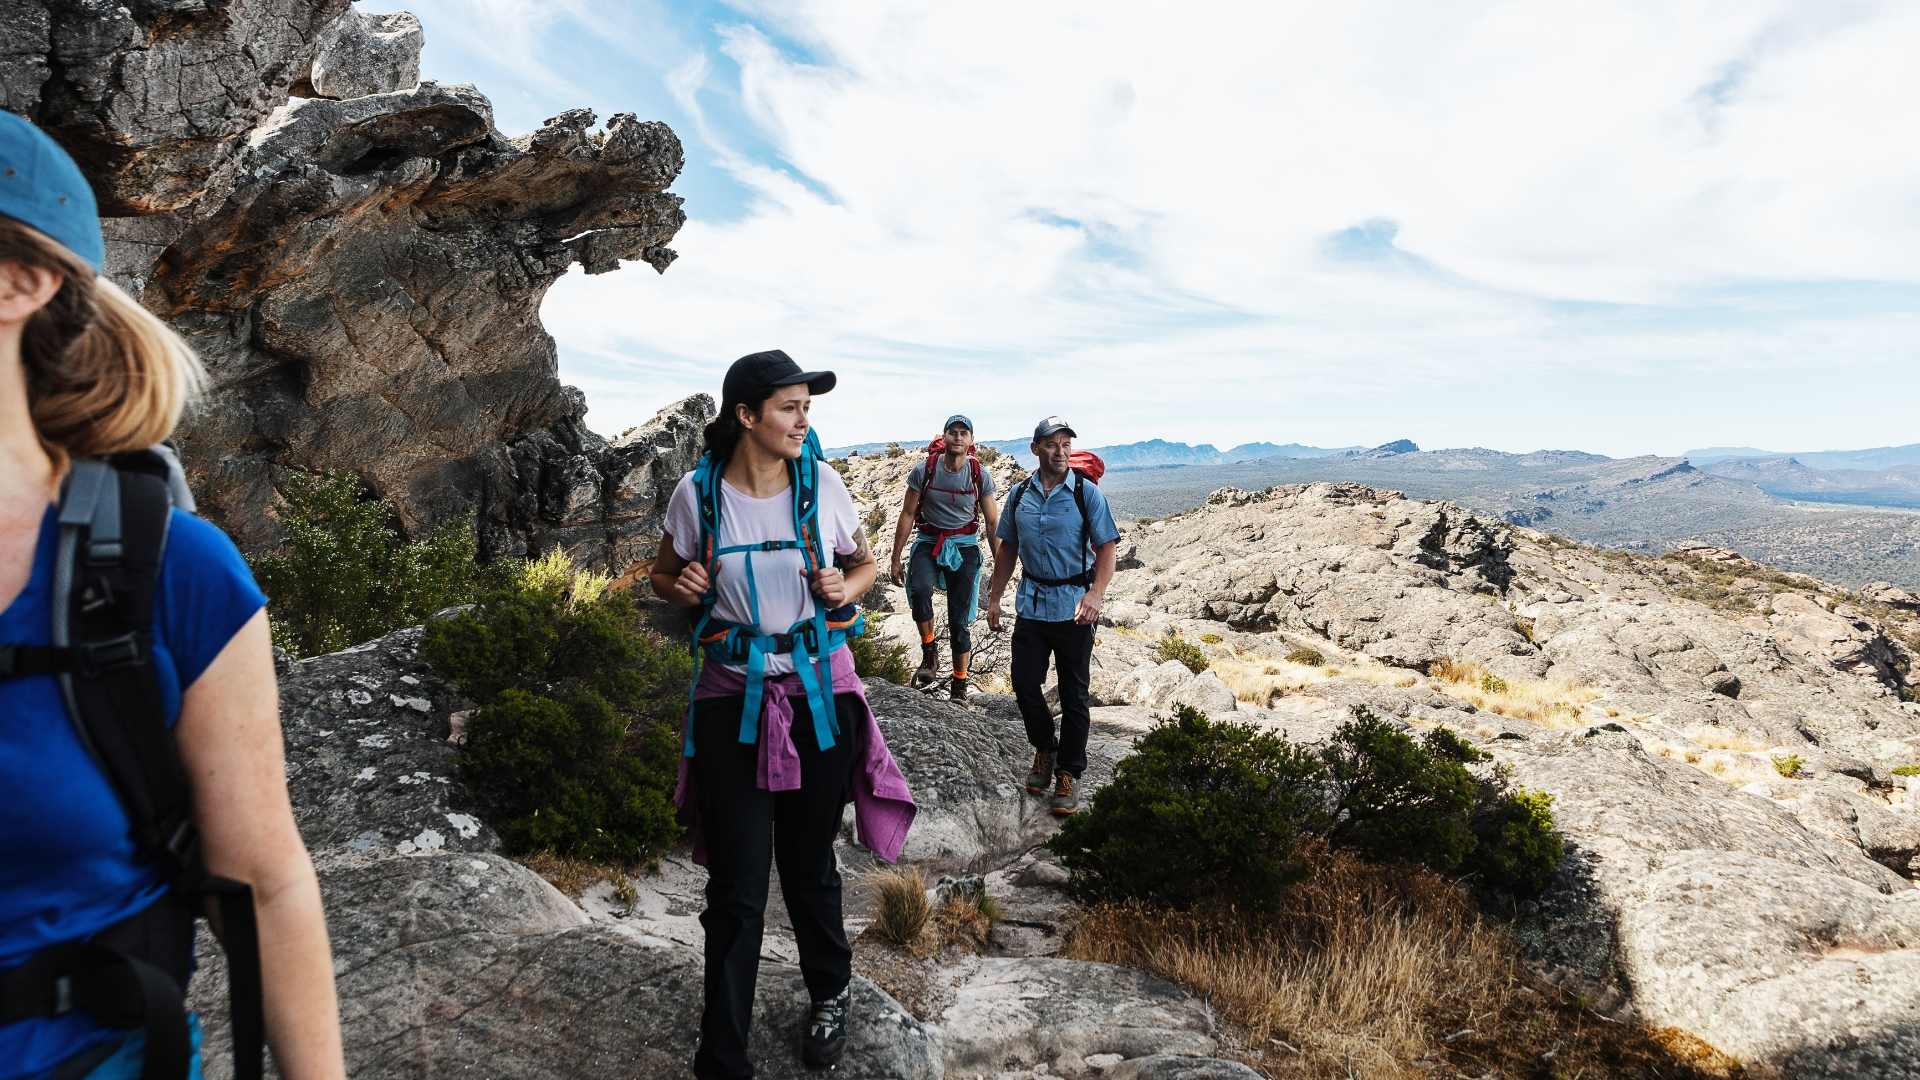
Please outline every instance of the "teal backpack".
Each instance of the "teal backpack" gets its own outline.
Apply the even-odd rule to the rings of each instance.
[[[753,566],[753,554],[796,549],[802,552],[809,574],[832,564],[819,523],[818,475],[824,456],[816,431],[810,430],[800,457],[789,463],[794,539],[731,545],[725,543],[719,485],[728,461],[703,454],[693,473],[701,528],[698,550],[709,577],[709,590],[702,598],[692,633],[694,668],[683,747],[685,757],[694,757],[692,702],[703,660],[746,666],[746,688],[738,740],[742,744],[756,743],[764,692],[766,656],[791,655],[812,712],[817,747],[831,749],[840,733],[835,710],[831,657],[844,643],[865,633],[864,618],[852,602],[828,611],[816,601],[813,617],[799,620],[784,633],[761,633],[758,589]],[[713,612],[719,596],[714,585],[720,555],[744,554],[752,623],[744,624],[718,619]]]

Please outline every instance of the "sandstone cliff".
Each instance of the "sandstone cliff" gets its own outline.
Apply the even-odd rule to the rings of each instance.
[[[213,391],[179,436],[202,507],[250,549],[275,539],[274,488],[287,469],[353,473],[398,506],[407,527],[471,516],[488,553],[518,553],[559,543],[586,563],[620,574],[650,551],[658,527],[655,476],[685,471],[710,401],[684,402],[641,431],[608,443],[586,430],[584,397],[557,381],[555,344],[538,319],[544,292],[574,265],[597,274],[638,259],[664,271],[685,213],[668,187],[683,166],[680,143],[667,126],[619,113],[596,131],[592,112],[572,109],[513,139],[495,129],[490,102],[472,87],[417,82],[422,29],[410,15],[363,16],[339,0],[146,0],[117,7],[76,0],[30,0],[1,12],[0,105],[28,116],[57,136],[84,165],[102,201],[112,275],[178,328],[209,362]]]

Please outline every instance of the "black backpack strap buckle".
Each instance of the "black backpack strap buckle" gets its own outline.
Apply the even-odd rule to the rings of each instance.
[[[80,674],[90,679],[109,672],[142,664],[145,652],[137,635],[128,633],[113,638],[82,643],[74,647],[78,657]]]

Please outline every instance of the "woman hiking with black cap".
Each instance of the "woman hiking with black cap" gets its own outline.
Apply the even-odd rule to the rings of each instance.
[[[809,418],[812,397],[834,389],[834,373],[804,371],[782,351],[743,356],[726,372],[720,414],[705,430],[706,454],[673,491],[650,581],[662,599],[695,610],[696,682],[693,689],[676,801],[693,825],[695,857],[710,870],[704,911],[705,991],[695,1076],[736,1080],[754,1076],[747,1052],[763,931],[770,859],[777,867],[809,997],[800,1056],[810,1069],[834,1065],[848,1047],[852,955],[842,916],[842,884],[833,847],[847,802],[855,804],[858,840],[888,862],[897,859],[914,813],[912,799],[872,716],[845,639],[861,630],[852,602],[872,585],[878,570],[844,481],[821,461]]]
[[[216,527],[175,506],[185,488],[149,448],[169,436],[203,375],[197,358],[170,329],[100,274],[105,249],[91,191],[72,159],[28,121],[0,111],[0,605],[0,976],[0,1078],[200,1077],[199,1026],[181,1002],[193,960],[194,916],[217,902],[234,1001],[235,1075],[260,1077],[262,1034],[288,1080],[344,1076],[331,957],[318,884],[289,807],[265,600],[232,542]]]

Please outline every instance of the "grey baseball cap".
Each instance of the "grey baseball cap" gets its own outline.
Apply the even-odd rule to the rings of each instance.
[[[1077,438],[1077,434],[1063,418],[1057,415],[1047,417],[1038,423],[1034,429],[1033,440],[1037,441],[1063,431],[1071,437]]]
[[[953,427],[957,423],[964,427],[970,432],[975,431],[973,422],[967,416],[960,414],[956,414],[949,417],[942,426],[942,430]]]

